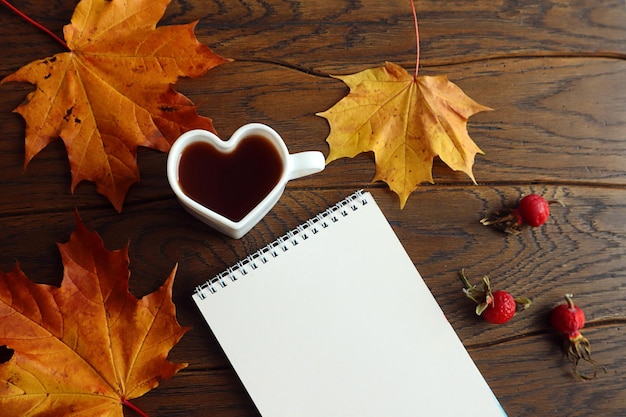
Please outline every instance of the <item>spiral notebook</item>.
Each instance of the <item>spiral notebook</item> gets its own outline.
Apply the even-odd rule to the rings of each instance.
[[[456,334],[370,193],[359,191],[323,212],[219,274],[196,289],[193,298],[255,404],[263,417],[371,417],[464,416],[489,417],[506,415]]]

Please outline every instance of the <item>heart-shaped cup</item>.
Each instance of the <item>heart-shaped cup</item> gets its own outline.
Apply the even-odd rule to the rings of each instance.
[[[195,217],[217,230],[233,238],[240,239],[267,214],[280,198],[288,181],[322,171],[325,167],[325,158],[321,152],[309,151],[290,154],[281,136],[269,126],[257,122],[241,126],[226,142],[211,132],[203,130],[192,130],[180,136],[170,149],[167,162],[167,175],[169,183],[182,206]]]

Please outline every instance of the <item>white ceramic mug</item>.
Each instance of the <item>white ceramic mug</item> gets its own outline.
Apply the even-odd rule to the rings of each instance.
[[[266,125],[258,123],[252,123],[240,127],[231,137],[228,141],[224,141],[214,134],[204,130],[193,130],[185,133],[176,140],[170,150],[167,162],[167,175],[169,183],[182,206],[195,217],[217,230],[233,238],[239,239],[254,227],[271,209],[277,202],[282,194],[288,181],[322,171],[325,167],[325,159],[322,153],[318,151],[309,151],[290,154],[281,136],[273,129]],[[239,152],[238,147],[245,139],[259,136],[265,138],[272,144],[279,156],[282,167],[279,172],[276,184],[267,193],[264,198],[240,219],[234,220],[199,202],[184,191],[185,185],[181,185],[180,174],[184,172],[181,168],[181,160],[186,150],[193,152],[192,145],[202,143],[213,148],[210,152],[227,157],[235,152]],[[209,179],[215,181],[224,180],[224,176],[233,175],[226,170],[220,178]],[[198,181],[204,181],[199,177]]]

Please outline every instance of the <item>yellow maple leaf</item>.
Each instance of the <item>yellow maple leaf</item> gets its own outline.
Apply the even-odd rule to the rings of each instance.
[[[475,113],[491,109],[474,101],[445,76],[413,76],[403,68],[388,61],[385,66],[345,76],[335,76],[349,87],[350,93],[328,110],[317,115],[327,119],[331,128],[327,141],[330,147],[327,163],[343,157],[351,158],[363,152],[375,152],[376,174],[373,181],[383,180],[399,197],[402,208],[410,195],[422,182],[433,182],[432,173],[433,160],[437,156],[452,169],[464,172],[475,182],[472,169],[476,153],[483,153],[470,137],[467,131],[467,119]]]
[[[212,52],[210,48],[197,41],[194,32],[195,24],[156,27],[171,0],[130,0],[124,1],[82,0],[77,5],[70,23],[63,28],[68,51],[32,62],[5,78],[0,82],[27,82],[38,86],[16,110],[26,121],[25,167],[46,145],[60,138],[64,141],[72,174],[72,192],[82,180],[94,181],[98,191],[109,199],[116,209],[120,211],[129,187],[140,179],[136,160],[138,145],[167,152],[178,135],[194,127],[214,131],[212,120],[197,114],[195,105],[171,87],[180,77],[197,77],[214,67],[228,61]]]

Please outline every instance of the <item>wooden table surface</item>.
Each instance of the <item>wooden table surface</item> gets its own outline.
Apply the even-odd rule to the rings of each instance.
[[[156,289],[178,262],[174,294],[180,324],[193,327],[171,352],[170,359],[190,366],[134,402],[150,416],[259,416],[257,411],[189,297],[195,286],[359,188],[372,192],[457,333],[510,416],[626,416],[626,62],[626,4],[623,0],[415,1],[420,22],[422,75],[445,74],[472,98],[496,110],[471,117],[468,127],[471,136],[486,153],[476,158],[474,170],[478,185],[437,161],[434,168],[435,185],[421,185],[401,211],[397,198],[383,183],[372,183],[374,164],[370,154],[332,162],[323,173],[290,182],[281,200],[265,219],[240,241],[224,237],[193,219],[179,206],[165,178],[166,154],[143,148],[138,155],[142,181],[131,188],[122,212],[118,214],[90,183],[81,183],[71,195],[68,161],[61,141],[48,146],[23,171],[25,123],[13,110],[33,87],[22,84],[0,85],[0,271],[11,271],[16,261],[33,281],[60,284],[63,266],[55,242],[66,242],[75,227],[74,209],[78,210],[87,227],[100,233],[110,250],[129,246],[132,292],[139,297]],[[212,118],[218,131],[225,138],[246,122],[266,122],[282,134],[291,151],[319,150],[327,154],[328,122],[314,114],[326,110],[347,94],[346,86],[329,75],[350,74],[391,61],[413,71],[415,43],[410,1],[245,0],[231,1],[173,0],[161,24],[179,24],[200,20],[196,30],[199,40],[221,55],[236,59],[196,79],[183,79],[175,87],[199,105],[199,113]],[[591,342],[595,359],[607,368],[595,380],[584,382],[573,378],[570,363],[562,356],[560,338],[549,328],[549,311],[571,291],[589,318],[584,333]],[[472,304],[462,294],[458,272],[463,267],[474,280],[487,273],[498,286],[533,299],[533,307],[502,326],[490,325],[475,317]],[[56,42],[0,6],[0,78],[33,61],[63,51]],[[512,237],[481,226],[479,218],[532,192],[562,201],[545,225]],[[14,1],[17,6],[60,36],[77,2],[68,0]]]

